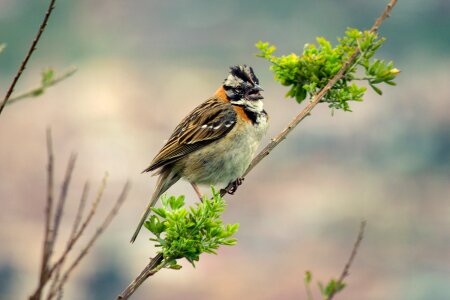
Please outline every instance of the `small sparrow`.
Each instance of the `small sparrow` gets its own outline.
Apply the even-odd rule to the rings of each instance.
[[[241,182],[241,178],[248,167],[268,127],[268,116],[263,107],[261,91],[263,91],[251,67],[244,65],[238,65],[230,68],[228,76],[212,97],[201,104],[185,117],[176,128],[166,143],[153,160],[148,168],[144,172],[155,171],[153,175],[159,175],[157,183],[150,202],[145,211],[131,240],[134,242],[143,224],[147,218],[152,208],[163,193],[181,178],[189,181],[200,198],[202,196],[197,185],[220,185],[224,186],[234,183],[235,185],[233,192]]]

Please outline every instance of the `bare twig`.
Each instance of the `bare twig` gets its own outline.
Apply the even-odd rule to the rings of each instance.
[[[36,46],[41,36],[45,29],[48,22],[50,16],[54,8],[55,0],[50,0],[50,2],[47,11],[38,31],[37,34],[30,47],[13,80],[6,94],[0,107],[0,114],[1,114],[9,99],[13,91],[15,86],[24,70],[32,54],[36,48]]]
[[[42,90],[52,86],[66,79],[74,74],[77,70],[78,69],[74,67],[69,70],[60,76],[53,79],[48,83],[44,86],[40,86],[30,90],[22,93],[14,97],[10,97],[6,105],[10,105],[19,101],[30,97],[34,97],[41,92],[42,92]]]
[[[53,233],[51,241],[51,247],[54,248],[56,241],[62,217],[65,204],[67,197],[68,190],[76,161],[76,155],[72,154],[70,157],[61,189],[60,196],[56,207],[53,226]]]
[[[67,241],[66,247],[70,244],[78,230],[79,224],[80,224],[87,198],[89,189],[89,184],[86,182],[83,188],[81,199],[80,199],[75,219],[73,224],[71,233],[69,238]],[[53,299],[51,296],[56,294],[57,290],[57,285],[60,279],[60,273],[64,264],[63,260],[55,270],[52,278],[52,282],[50,286],[49,293],[47,300]]]
[[[100,187],[96,198],[94,202],[88,215],[78,231],[74,236],[68,243],[63,253],[60,257],[55,263],[52,268],[50,268],[48,276],[51,276],[54,271],[66,258],[69,253],[72,249],[75,244],[82,235],[84,231],[92,219],[96,212],[96,210],[102,198],[103,193],[106,187],[107,179],[109,175],[105,174]]]
[[[72,228],[72,231],[70,236],[69,241],[73,239],[75,235],[78,230],[84,210],[89,191],[89,184],[87,181],[84,185],[81,198],[79,204]]]
[[[117,298],[118,300],[127,299],[131,296],[140,285],[149,277],[153,275],[157,272],[162,268],[164,267],[163,260],[163,255],[160,253],[153,258],[151,260],[138,277],[134,280],[128,286]]]
[[[356,256],[358,250],[363,239],[366,225],[366,221],[362,221],[360,225],[360,227],[358,235],[354,245],[350,256],[344,267],[344,268],[337,282],[337,286],[342,284],[343,283],[345,278],[349,275],[349,271],[354,260]],[[337,291],[338,290],[333,290],[328,297],[327,300],[332,300],[335,295]]]
[[[53,206],[53,199],[54,163],[54,156],[53,152],[51,130],[47,129],[46,135],[48,160],[47,167],[47,194],[45,214],[45,227],[43,249],[43,254],[39,280],[39,286],[41,287],[45,281],[46,276],[48,269],[49,259],[52,251],[50,246],[52,234],[51,223],[52,214]],[[38,288],[37,292],[37,296],[40,297],[41,289]]]
[[[68,242],[66,247],[64,251],[61,255],[51,267],[47,265],[47,270],[44,275],[37,289],[30,298],[30,300],[36,300],[41,299],[42,290],[57,269],[62,265],[75,244],[82,235],[84,231],[92,219],[94,215],[99,204],[106,186],[107,178],[107,174],[105,174],[100,187],[96,198],[93,203],[91,210],[78,231]]]
[[[56,289],[58,293],[61,293],[64,285],[69,277],[71,273],[85,256],[98,238],[104,231],[108,226],[116,215],[127,196],[130,187],[130,183],[128,181],[123,188],[121,193],[118,199],[113,207],[101,225],[97,229],[95,233],[92,237],[87,244],[69,267],[62,277]]]
[[[289,123],[287,127],[274,138],[272,140],[252,161],[243,176],[245,176],[273,150],[277,146],[283,141],[286,137],[305,117],[309,115],[311,111],[320,101],[323,97],[345,74],[345,73],[355,60],[360,54],[359,47],[355,51],[345,63],[338,72],[327,84],[321,91],[319,91],[306,107]],[[154,258],[145,268],[141,273],[118,297],[118,299],[127,299],[143,282],[147,278],[157,272],[160,268],[155,269],[153,264]],[[373,32],[377,31],[379,27],[388,16],[397,2],[397,0],[391,0],[386,7],[381,15],[375,22],[370,31]],[[231,184],[221,191],[222,196],[233,188],[233,184]],[[163,259],[162,258],[158,258],[160,264]]]

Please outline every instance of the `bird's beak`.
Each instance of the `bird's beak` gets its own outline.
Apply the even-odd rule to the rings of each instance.
[[[254,101],[262,99],[264,99],[260,92],[264,90],[258,85],[256,83],[249,92],[250,93],[246,95],[247,99]]]
[[[261,86],[260,86],[256,84],[255,83],[254,89],[258,91],[264,91]]]

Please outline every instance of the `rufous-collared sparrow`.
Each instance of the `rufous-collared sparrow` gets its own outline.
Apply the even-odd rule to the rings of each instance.
[[[214,96],[205,101],[188,114],[175,129],[169,139],[144,172],[155,171],[154,175],[159,175],[155,189],[149,204],[146,209],[131,240],[132,243],[136,238],[151,209],[162,194],[182,177],[191,183],[197,193],[200,194],[197,184],[208,185],[228,185],[240,178],[248,167],[268,127],[268,116],[263,107],[261,88],[252,68],[245,65],[238,65],[230,68],[229,74],[219,89],[215,92]]]

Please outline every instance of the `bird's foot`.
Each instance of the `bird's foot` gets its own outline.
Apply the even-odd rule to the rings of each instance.
[[[245,178],[241,177],[233,181],[228,184],[226,188],[225,188],[220,191],[221,195],[222,196],[223,196],[228,193],[229,194],[233,195],[236,191],[239,186],[243,183],[244,179]]]

